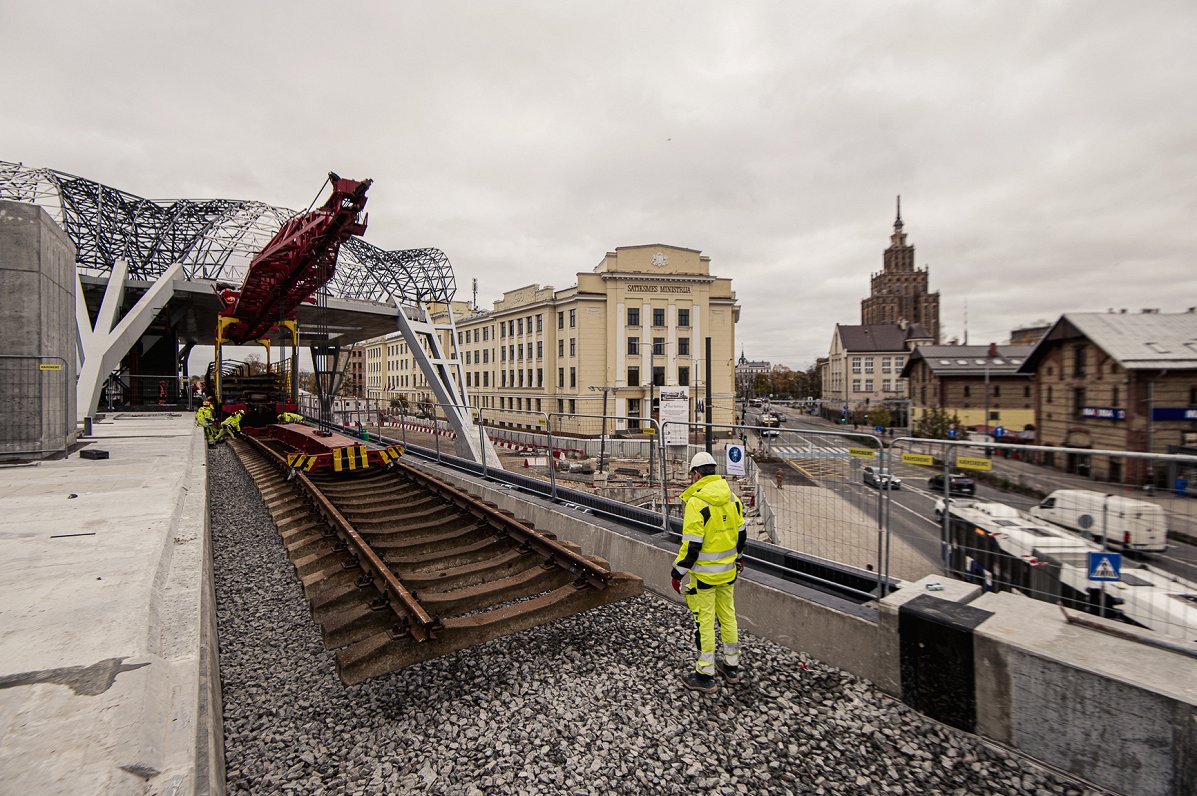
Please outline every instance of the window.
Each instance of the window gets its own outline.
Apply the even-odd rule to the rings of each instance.
[[[872,392],[874,389],[874,383],[872,379],[866,379],[864,383],[864,392]]]
[[[1112,387],[1111,406],[1113,407],[1117,407],[1119,403],[1119,390],[1117,386]]]
[[[678,309],[678,327],[690,327],[690,309]]]
[[[1031,389],[1029,385],[1024,387],[1023,394],[1024,398],[1031,398]]]
[[[575,357],[577,348],[576,345],[576,338],[571,337],[569,341],[570,353],[570,357]]]
[[[1053,403],[1053,390],[1051,385],[1047,385],[1046,403]]]
[[[576,414],[576,399],[570,399],[569,404],[569,414]]]
[[[635,355],[639,354],[639,337],[629,337],[627,341],[627,354],[631,355]]]
[[[885,356],[887,357],[882,357],[882,372],[885,374],[891,373],[891,357]]]
[[[559,339],[558,344],[558,358],[564,358],[564,347],[565,343],[564,339]]]
[[[489,349],[483,349],[482,353],[483,355],[483,363],[485,364],[489,363]]]
[[[678,338],[678,354],[682,356],[688,356],[690,353],[690,340],[688,337]]]
[[[1000,385],[992,385],[992,393],[993,397],[1000,397]]]
[[[558,312],[558,329],[564,329],[564,312]]]
[[[506,323],[499,323],[500,338],[505,338],[506,334]]]
[[[558,387],[563,389],[564,385],[564,368],[558,368]]]
[[[501,386],[506,387],[507,385],[507,372],[502,370],[501,374],[502,378],[502,382]]]
[[[639,308],[627,308],[627,326],[636,327],[640,326],[640,312]]]
[[[524,344],[520,343],[518,346],[519,359],[522,360],[524,359]]]
[[[851,363],[852,367],[852,373],[856,374],[860,374],[862,371],[862,357],[852,357]]]
[[[1082,416],[1084,407],[1086,402],[1086,391],[1084,387],[1073,388],[1073,416],[1078,418]]]
[[[964,385],[963,390],[964,397],[971,397],[971,385]]]
[[[476,327],[473,331],[473,342],[476,343],[480,342],[479,338],[479,334],[480,330]]]
[[[1084,377],[1086,373],[1087,346],[1083,345],[1078,345],[1074,347],[1074,377]]]
[[[577,387],[576,376],[576,367],[570,367],[570,387]]]
[[[489,371],[483,371],[483,387],[489,387]]]
[[[653,347],[652,351],[653,355],[664,355],[665,351],[665,337],[654,337],[652,345]]]
[[[884,379],[882,382],[882,392],[891,392],[891,387],[892,383],[890,379]]]
[[[536,372],[537,374],[537,387],[543,387],[543,368],[538,368]]]
[[[507,350],[506,346],[500,347],[501,359],[502,362],[506,362],[506,356]]]
[[[533,385],[533,369],[530,368],[526,370],[527,376],[527,385],[530,389]]]
[[[538,314],[536,317],[536,332],[543,332],[543,314]]]
[[[513,361],[515,360],[515,345],[509,345],[509,359]]]
[[[543,358],[543,341],[537,341],[536,346],[536,358],[539,359]]]
[[[488,341],[490,336],[490,327],[484,327],[482,331],[483,335],[482,336],[483,341]]]
[[[639,367],[632,366],[634,367],[628,367],[627,372],[627,386],[640,386],[640,374]]]
[[[518,320],[518,332],[521,336],[524,332],[524,321],[522,318]]]
[[[652,311],[652,325],[655,327],[661,327],[665,326],[665,308],[654,308]]]
[[[853,379],[852,384],[852,392],[861,392],[861,379]]]
[[[524,372],[525,371],[521,370],[517,372],[519,376],[518,382],[518,386],[522,388],[525,386],[524,379]]]
[[[629,399],[627,403],[627,410],[629,418],[639,418],[641,415],[641,399]]]
[[[678,384],[681,386],[689,386],[690,382],[690,368],[687,366],[678,367]]]
[[[569,324],[570,328],[576,328],[576,309],[569,309]]]
[[[864,371],[866,374],[870,374],[874,372],[874,357],[864,357]]]
[[[652,384],[655,386],[665,386],[665,368],[662,366],[654,366],[652,370]]]

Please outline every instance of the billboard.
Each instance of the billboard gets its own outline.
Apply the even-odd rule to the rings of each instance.
[[[690,416],[689,412],[690,404],[689,386],[678,386],[676,387],[662,387],[660,392],[659,417],[663,428],[664,438],[664,444],[668,446],[684,446],[688,444]]]

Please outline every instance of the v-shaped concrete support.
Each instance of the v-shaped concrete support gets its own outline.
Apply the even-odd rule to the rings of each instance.
[[[448,330],[450,341],[456,341],[456,330],[450,312],[448,324],[438,325],[433,323],[427,306],[422,303],[414,310],[423,320],[412,320],[401,302],[395,298],[395,303],[399,310],[398,325],[413,358],[423,373],[451,427],[456,434],[456,454],[482,464],[484,449],[486,464],[493,469],[504,469],[491,440],[473,421],[468,405],[469,398],[464,386],[462,365],[458,356],[447,357],[441,345],[439,332]]]
[[[173,296],[175,283],[182,272],[180,264],[175,264],[164,273],[118,323],[117,318],[123,301],[127,268],[126,261],[117,261],[112,269],[95,325],[91,324],[78,271],[76,271],[76,314],[79,355],[82,361],[77,384],[77,411],[79,419],[95,414],[103,387],[108,377]]]

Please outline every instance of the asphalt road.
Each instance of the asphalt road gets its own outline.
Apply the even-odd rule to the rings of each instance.
[[[832,490],[863,510],[876,514],[879,496],[876,488],[863,483],[861,473],[863,466],[876,463],[864,458],[842,458],[845,448],[860,446],[853,442],[852,429],[800,414],[797,410],[783,410],[787,417],[779,436],[762,439],[757,433],[750,434],[754,445],[765,447],[802,475],[823,487]],[[901,483],[900,489],[891,491],[890,522],[892,532],[933,560],[941,560],[941,526],[934,518],[934,505],[943,494],[930,492],[927,479],[937,471],[925,466],[897,463],[894,470]],[[1138,554],[1141,563],[1197,583],[1197,547],[1170,539],[1164,553]],[[1037,503],[1034,497],[977,484],[977,498],[1000,502],[1025,511]],[[756,413],[754,409],[749,416],[749,422],[756,423]],[[784,429],[797,429],[823,434],[788,431]],[[1191,524],[1192,515],[1179,519]],[[1077,485],[1061,481],[1061,487]]]

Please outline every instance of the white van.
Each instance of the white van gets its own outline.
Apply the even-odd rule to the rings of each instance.
[[[1162,507],[1151,502],[1088,490],[1063,489],[1054,491],[1037,506],[1029,510],[1032,516],[1086,534],[1101,543],[1104,534],[1112,545],[1128,551],[1161,552],[1166,549],[1166,515]]]

